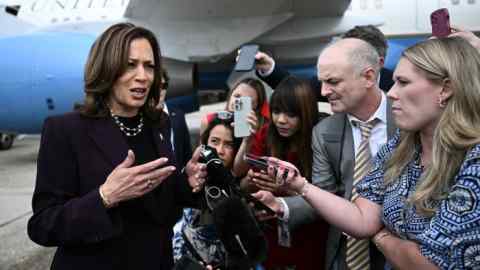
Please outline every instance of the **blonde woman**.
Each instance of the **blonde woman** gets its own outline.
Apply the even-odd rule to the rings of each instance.
[[[460,38],[431,39],[410,47],[403,54],[394,73],[395,84],[387,95],[391,99],[395,122],[401,131],[378,152],[370,172],[356,187],[359,196],[353,203],[314,186],[300,176],[294,177],[291,169],[286,178],[288,187],[301,195],[330,223],[356,238],[370,238],[384,254],[389,264],[396,269],[478,269],[480,265],[480,201],[478,197],[480,193],[480,96],[480,55],[469,43]],[[260,192],[255,195],[275,209],[277,203],[268,192]],[[280,162],[289,167],[294,165],[270,157],[271,162]],[[282,178],[285,170],[279,169],[274,177]],[[273,166],[269,166],[269,174],[274,176]]]

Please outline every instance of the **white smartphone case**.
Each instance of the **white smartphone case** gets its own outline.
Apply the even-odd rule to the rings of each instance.
[[[250,135],[250,127],[247,121],[247,115],[251,112],[252,108],[251,103],[251,97],[246,96],[244,97],[236,98],[234,101],[234,136],[238,138],[239,137],[245,137]]]

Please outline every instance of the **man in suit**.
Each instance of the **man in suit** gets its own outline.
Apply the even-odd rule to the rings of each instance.
[[[313,131],[312,138],[313,158],[312,183],[349,200],[352,194],[353,182],[353,173],[355,162],[355,155],[361,139],[361,135],[356,121],[367,122],[371,120],[376,121],[369,140],[371,153],[373,157],[381,146],[386,143],[388,136],[393,135],[394,129],[390,111],[390,106],[383,91],[378,86],[377,81],[379,70],[379,56],[373,47],[361,39],[346,38],[333,43],[320,54],[318,61],[318,77],[322,84],[321,92],[328,100],[335,115],[327,117],[316,125]],[[275,210],[280,217],[288,224],[288,229],[293,230],[303,224],[312,222],[319,217],[313,208],[300,196],[275,198],[267,192],[262,191],[254,195]],[[339,231],[332,227],[330,229],[326,255],[326,269],[339,270],[348,269],[346,263],[346,236]],[[371,269],[384,269],[384,257],[370,244]]]
[[[165,135],[170,140],[173,152],[175,153],[176,163],[179,168],[183,168],[190,159],[192,155],[192,151],[191,147],[190,136],[185,117],[184,112],[180,109],[173,106],[167,107],[165,100],[170,79],[166,70],[163,68],[162,73],[160,88],[160,93],[159,102],[156,109],[162,110],[169,116],[169,120],[170,128]]]
[[[379,56],[379,63],[381,67],[379,77],[379,87],[386,92],[392,87],[394,83],[393,78],[393,71],[389,69],[384,67],[386,55],[387,55],[388,46],[387,41],[384,35],[376,26],[372,25],[367,25],[363,26],[356,26],[348,31],[342,35],[342,38],[357,38],[363,40],[373,46],[377,52]]]

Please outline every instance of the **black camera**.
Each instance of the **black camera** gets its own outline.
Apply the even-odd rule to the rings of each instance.
[[[207,171],[206,186],[215,186],[226,191],[230,189],[230,185],[234,184],[235,182],[234,178],[230,171],[224,167],[223,162],[218,156],[216,149],[207,145],[202,145],[201,148],[200,156],[198,161],[207,165]]]
[[[215,226],[218,237],[224,246],[226,253],[226,258],[225,262],[219,262],[220,268],[230,270],[244,270],[251,269],[260,262],[265,260],[267,253],[267,244],[263,233],[248,203],[253,203],[255,207],[263,210],[267,209],[274,213],[273,211],[248,193],[242,191],[230,170],[224,167],[223,162],[219,157],[215,149],[206,145],[202,145],[199,160],[197,160],[201,163],[207,164],[207,176],[204,188],[205,199],[201,205],[204,215],[204,220],[210,220]],[[205,262],[199,254],[194,245],[185,245],[194,256],[193,260],[201,261]],[[179,262],[179,269],[183,270],[198,269],[196,268],[191,268],[191,263],[184,266]],[[194,237],[189,237],[184,233],[187,244],[195,241]],[[210,214],[211,218],[207,218]]]
[[[274,211],[266,205],[248,193],[240,189],[239,185],[230,171],[224,167],[223,162],[219,157],[215,149],[207,145],[202,145],[200,155],[199,162],[203,163],[207,165],[207,175],[205,186],[205,192],[207,204],[211,211],[214,203],[222,198],[229,197],[239,197],[246,202],[253,204],[255,211],[264,211],[271,216],[275,216],[275,211]]]

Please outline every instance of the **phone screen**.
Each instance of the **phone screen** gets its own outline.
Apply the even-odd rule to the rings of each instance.
[[[432,29],[432,35],[436,37],[444,37],[448,36],[451,32],[450,23],[450,19],[448,10],[446,8],[442,8],[435,11],[431,13],[430,17]]]
[[[253,69],[254,68],[255,60],[255,55],[257,54],[259,47],[258,45],[253,44],[251,45],[245,45],[240,48],[240,51],[237,62],[234,69],[236,71],[249,71]]]

